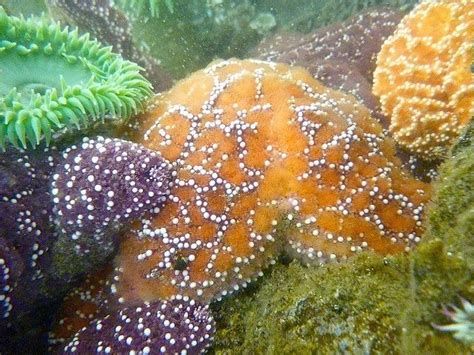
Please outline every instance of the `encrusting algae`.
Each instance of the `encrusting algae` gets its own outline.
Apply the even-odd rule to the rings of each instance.
[[[474,118],[451,151],[451,157],[442,166],[440,171],[441,175],[436,184],[436,191],[427,216],[428,228],[427,233],[435,237],[445,239],[449,245],[448,249],[451,254],[461,257],[467,262],[471,271],[474,275],[474,164]]]
[[[279,255],[284,245],[307,261],[321,261],[346,258],[362,250],[373,250],[381,254],[390,254],[411,249],[419,240],[422,232],[421,219],[424,206],[429,197],[429,186],[410,177],[400,167],[400,161],[396,158],[393,142],[384,136],[382,128],[354,98],[323,86],[302,68],[291,68],[287,65],[248,60],[217,61],[177,84],[174,89],[157,98],[152,109],[143,117],[138,140],[148,148],[157,150],[174,168],[173,184],[167,203],[158,216],[142,220],[121,244],[117,263],[117,272],[112,289],[122,302],[149,301],[183,295],[202,301],[212,300],[245,286]]]
[[[391,117],[390,131],[396,142],[403,147],[427,160],[443,158],[460,133],[467,124],[474,113],[474,74],[470,71],[473,60],[474,26],[474,3],[470,0],[447,0],[445,1],[424,1],[402,20],[394,34],[385,42],[378,56],[376,70],[374,74],[374,92],[380,99],[384,114]]]

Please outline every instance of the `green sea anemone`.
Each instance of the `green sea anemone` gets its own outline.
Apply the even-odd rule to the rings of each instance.
[[[468,301],[461,298],[462,308],[451,305],[448,307],[444,307],[443,313],[452,320],[452,323],[447,325],[434,325],[437,330],[448,332],[453,332],[453,337],[461,341],[467,345],[474,344],[474,305]]]
[[[119,55],[112,53],[111,48],[102,46],[98,41],[90,39],[88,34],[80,36],[77,30],[72,31],[44,18],[33,17],[28,18],[8,16],[2,7],[0,8],[0,147],[4,149],[7,142],[27,149],[27,142],[34,148],[44,139],[48,145],[53,133],[58,131],[62,132],[74,127],[80,129],[109,116],[116,120],[127,118],[141,110],[141,102],[151,95],[151,85],[140,73],[140,66],[122,59]]]
[[[173,13],[174,9],[174,5],[173,0],[119,0],[119,3],[124,7],[135,10],[136,13],[141,14],[148,14],[154,17],[159,17],[161,4],[162,5],[163,3],[170,13]]]

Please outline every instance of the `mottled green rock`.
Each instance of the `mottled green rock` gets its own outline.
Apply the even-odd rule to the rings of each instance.
[[[202,68],[217,57],[226,58],[237,56],[243,56],[251,48],[259,42],[263,35],[273,28],[269,20],[270,12],[266,11],[258,11],[251,0],[178,0],[173,2],[173,12],[167,11],[161,11],[159,17],[139,15],[135,16],[133,11],[124,6],[124,10],[129,13],[133,24],[134,36],[142,45],[148,49],[175,78],[181,78],[194,71]]]
[[[445,162],[441,168],[440,175],[437,185],[437,192],[433,200],[431,208],[428,216],[429,222],[429,226],[428,231],[430,235],[446,240],[448,251],[466,260],[472,272],[474,272],[474,121],[472,121],[465,131],[458,142],[452,149],[452,158]]]
[[[22,15],[26,17],[30,15],[40,15],[48,11],[47,10],[44,0],[0,0],[0,5],[5,7],[8,14],[16,16]]]
[[[51,249],[52,259],[52,264],[48,276],[53,279],[57,279],[71,282],[75,282],[85,275],[99,269],[112,259],[116,251],[114,246],[106,245],[100,245],[92,240],[84,241],[84,248],[90,251],[87,255],[78,255],[74,249],[75,244],[68,237],[61,235],[57,240]]]
[[[253,288],[215,306],[218,329],[213,351],[218,354],[256,353],[285,354],[381,353],[388,354],[466,354],[474,352],[474,345],[470,348],[453,338],[450,334],[439,332],[432,324],[445,324],[450,321],[440,312],[443,305],[459,303],[460,296],[472,301],[474,297],[474,154],[473,128],[471,127],[453,150],[454,156],[442,165],[440,178],[435,185],[436,192],[428,214],[428,228],[420,245],[410,254],[385,257],[365,253],[352,258],[345,263],[306,267],[295,261],[288,266],[279,263]]]
[[[256,292],[247,292],[235,299],[229,299],[220,305],[216,305],[218,326],[214,349],[216,353],[298,353],[407,353],[467,353],[467,349],[448,335],[440,333],[432,327],[431,322],[440,324],[446,321],[439,311],[441,305],[455,300],[459,292],[472,295],[473,286],[472,277],[464,261],[447,254],[441,241],[433,241],[424,244],[412,259],[402,256],[386,258],[364,253],[347,263],[305,268],[295,261],[289,266],[277,265]]]

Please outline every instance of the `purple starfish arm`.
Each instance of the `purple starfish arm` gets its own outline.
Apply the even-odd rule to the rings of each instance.
[[[0,236],[0,324],[3,324],[11,315],[15,303],[14,296],[16,287],[18,283],[18,279],[22,271],[23,267],[20,257],[11,246],[6,239]]]
[[[132,221],[148,211],[158,212],[169,190],[170,165],[156,152],[145,148],[137,144],[117,139],[98,137],[93,139],[84,138],[82,142],[65,150],[62,155],[63,159],[57,166],[52,179],[52,193],[54,208],[55,222],[61,234],[74,241],[76,254],[81,255],[89,251],[81,245],[81,239],[94,238],[95,242],[101,244],[112,243],[113,236],[123,225]]]
[[[22,299],[10,313],[10,318],[15,318],[18,310],[27,310],[29,305],[39,298],[40,285],[47,271],[50,259],[48,251],[55,239],[54,229],[51,225],[50,218],[52,211],[52,204],[49,192],[49,183],[50,173],[56,162],[59,152],[53,147],[47,148],[43,147],[33,151],[26,151],[9,148],[4,153],[0,154],[0,208],[1,212],[0,225],[0,237],[5,239],[8,244],[9,254],[19,256],[15,264],[22,263],[21,275],[17,275],[17,286],[15,292],[15,299]],[[17,306],[21,303],[21,307]]]
[[[150,304],[144,303],[138,306],[125,308],[120,311],[93,322],[74,335],[70,341],[64,348],[62,353],[66,354],[73,353],[138,353],[197,354],[204,352],[212,342],[215,326],[213,318],[207,305],[200,305],[189,299],[176,299],[171,301],[161,301]]]

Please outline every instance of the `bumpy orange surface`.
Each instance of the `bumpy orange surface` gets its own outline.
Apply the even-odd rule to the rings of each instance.
[[[163,299],[179,294],[206,301],[222,296],[245,285],[261,273],[285,246],[307,260],[343,259],[360,250],[372,249],[380,253],[387,254],[409,249],[418,241],[421,234],[420,219],[429,194],[428,186],[405,175],[395,154],[393,141],[385,138],[381,127],[353,97],[324,87],[303,69],[268,62],[228,60],[214,63],[179,83],[169,92],[157,97],[152,110],[143,118],[140,143],[158,151],[174,165],[175,173],[171,194],[159,215],[142,220],[121,244],[113,291],[125,301]]]
[[[471,71],[471,64],[473,60],[474,26],[474,0],[441,0],[439,1],[424,1],[402,20],[394,34],[385,41],[377,60],[377,66],[374,76],[374,92],[380,99],[384,113],[391,117],[390,131],[397,142],[409,150],[427,159],[441,158],[460,132],[474,114],[474,76]]]

